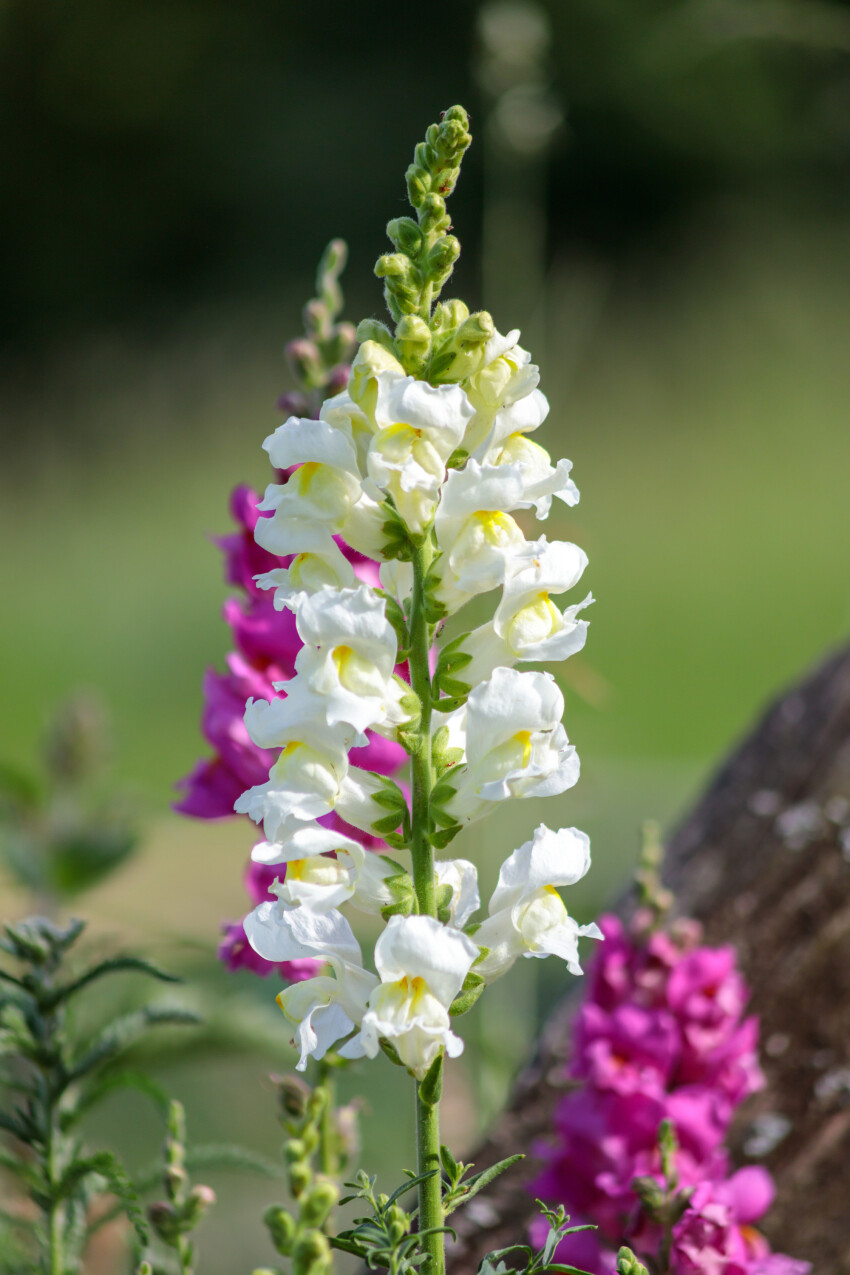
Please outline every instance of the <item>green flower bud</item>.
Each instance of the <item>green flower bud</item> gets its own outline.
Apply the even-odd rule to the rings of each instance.
[[[153,1275],[153,1267],[149,1262],[143,1261],[137,1266],[135,1275]]]
[[[428,255],[427,262],[428,271],[431,275],[440,278],[447,276],[453,268],[455,262],[460,254],[460,244],[456,236],[448,235],[436,241]]]
[[[305,1127],[302,1133],[302,1139],[308,1157],[312,1156],[317,1149],[320,1141],[318,1129],[311,1123]]]
[[[297,1200],[309,1187],[312,1181],[313,1175],[309,1166],[303,1163],[295,1163],[290,1167],[289,1174],[289,1186],[292,1197]]]
[[[331,1248],[326,1238],[319,1230],[310,1230],[297,1242],[293,1254],[293,1275],[319,1275],[330,1267],[331,1260]]]
[[[376,263],[374,272],[377,277],[393,281],[400,280],[407,280],[413,271],[413,264],[407,256],[401,253],[383,254]]]
[[[429,190],[429,184],[427,180],[416,166],[410,165],[406,174],[406,182],[409,201],[414,208],[420,207]]]
[[[324,370],[321,355],[318,348],[314,342],[306,338],[298,338],[286,344],[285,351],[287,360],[294,374],[304,385],[312,387],[321,384]]]
[[[176,1199],[180,1194],[182,1189],[186,1184],[188,1180],[188,1176],[182,1165],[178,1163],[166,1165],[164,1173],[164,1184],[168,1195],[171,1200]]]
[[[319,1181],[309,1191],[301,1206],[301,1217],[303,1222],[311,1226],[322,1227],[341,1196],[337,1187],[331,1181]]]
[[[410,314],[404,316],[396,326],[396,340],[403,363],[407,366],[419,367],[423,364],[429,353],[431,344],[431,331],[427,323],[417,315]]]
[[[282,1151],[284,1160],[289,1164],[294,1164],[304,1160],[307,1154],[307,1150],[304,1141],[300,1138],[294,1138],[287,1141],[284,1145]]]
[[[270,1234],[270,1238],[277,1252],[284,1256],[291,1256],[297,1228],[295,1219],[282,1207],[278,1205],[271,1205],[264,1213],[263,1220]]]
[[[617,1260],[617,1275],[648,1275],[647,1269],[638,1259],[630,1248],[624,1246],[619,1249]]]
[[[200,1222],[206,1213],[216,1202],[215,1192],[208,1185],[196,1185],[190,1190],[182,1210],[182,1218],[184,1230],[193,1230]]]
[[[469,309],[461,300],[453,299],[446,302],[439,303],[435,308],[431,322],[432,331],[436,334],[446,334],[454,332],[469,316]]]
[[[180,1234],[182,1229],[180,1215],[173,1205],[164,1201],[158,1201],[149,1205],[147,1211],[148,1218],[155,1233],[167,1244],[173,1244]]]
[[[658,1222],[662,1221],[666,1200],[666,1194],[664,1188],[651,1176],[636,1177],[632,1183],[632,1188],[638,1196],[644,1211],[650,1220]]]
[[[387,225],[386,230],[387,235],[400,252],[412,256],[419,252],[423,239],[423,233],[416,222],[409,216],[391,220]]]
[[[491,315],[486,311],[481,311],[469,316],[458,328],[455,339],[459,346],[469,344],[476,345],[485,343],[495,334],[496,328]]]
[[[279,1104],[284,1115],[294,1119],[302,1118],[306,1109],[306,1104],[311,1092],[308,1085],[299,1077],[292,1075],[286,1075],[282,1076],[273,1074],[269,1077],[273,1085],[277,1088]]]
[[[440,194],[429,193],[423,198],[419,214],[422,230],[426,233],[432,233],[441,229],[448,229],[449,219],[447,215],[445,201]]]

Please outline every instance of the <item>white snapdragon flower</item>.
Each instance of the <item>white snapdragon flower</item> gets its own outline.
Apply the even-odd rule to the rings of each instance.
[[[531,504],[525,499],[522,467],[518,465],[483,466],[471,459],[462,470],[454,470],[449,473],[435,519],[435,532],[442,555],[439,568],[442,578],[437,591],[438,598],[451,609],[457,609],[472,597],[498,587],[504,582],[513,560],[526,544],[525,536],[509,512]]]
[[[326,588],[341,589],[353,587],[357,582],[352,564],[347,560],[335,541],[328,536],[326,528],[318,524],[307,524],[298,529],[297,538],[302,547],[288,567],[275,569],[255,576],[254,580],[261,589],[274,591],[274,606],[278,611],[288,607],[296,609],[302,596],[309,596]]]
[[[366,743],[368,738],[347,725],[328,726],[324,698],[309,691],[297,678],[282,684],[288,690],[286,697],[271,701],[248,700],[244,722],[253,741],[261,748],[282,747],[281,754],[270,770],[269,780],[244,792],[233,807],[263,825],[268,842],[282,842],[299,824],[336,811],[345,821],[366,832],[388,812],[375,798],[385,788],[381,777],[348,764],[348,748]]]
[[[301,908],[283,912],[278,903],[270,901],[259,905],[245,920],[245,931],[251,946],[268,961],[277,962],[313,957],[327,961],[334,975],[323,975],[291,985],[278,995],[277,1001],[284,1014],[296,1028],[295,1041],[300,1053],[297,1070],[304,1071],[309,1057],[322,1058],[330,1048],[360,1025],[370,996],[378,981],[375,975],[363,968],[361,951],[349,924],[339,912],[317,914]]]
[[[449,907],[449,923],[459,929],[463,928],[480,906],[480,897],[478,887],[477,870],[474,864],[469,861],[461,859],[435,861],[434,867],[436,880],[439,886],[449,885],[452,890],[452,898]]]
[[[263,748],[281,747],[281,753],[271,768],[268,781],[249,789],[238,798],[234,806],[235,812],[248,814],[256,823],[263,823],[269,841],[281,841],[286,830],[295,824],[327,815],[335,806],[348,771],[347,752],[353,732],[347,727],[329,727],[322,713],[316,712],[306,696],[288,696],[271,702],[249,699],[245,713],[245,724],[254,743]]]
[[[570,477],[573,462],[562,458],[553,467],[548,451],[522,433],[513,433],[490,450],[484,459],[487,465],[520,465],[523,474],[524,486],[524,497],[534,506],[537,517],[542,519],[548,516],[553,496],[557,497],[569,506],[575,506],[579,500],[578,488]]]
[[[539,427],[548,415],[548,401],[538,388],[539,370],[532,362],[530,354],[518,344],[520,333],[515,328],[505,336],[495,332],[485,347],[481,367],[463,383],[476,414],[467,428],[463,446],[472,454],[478,456],[514,432],[529,432]]]
[[[367,460],[368,479],[365,485],[366,492],[378,501],[391,496],[397,512],[412,533],[421,534],[433,518],[441,487],[446,475],[446,462],[459,445],[473,410],[463,390],[457,385],[432,386],[411,376],[399,377],[391,372],[378,373],[375,412],[377,431],[370,442]]]
[[[268,865],[286,864],[285,880],[270,887],[284,909],[302,906],[315,912],[326,912],[350,901],[358,910],[378,915],[395,897],[386,884],[388,879],[401,873],[403,868],[382,855],[366,851],[361,844],[339,832],[316,824],[307,824],[298,828],[282,843],[261,842],[252,849],[252,860]]]
[[[349,545],[368,556],[378,557],[385,537],[382,530],[385,517],[377,504],[363,492],[355,444],[350,434],[324,420],[317,421],[291,417],[263,442],[273,465],[281,469],[299,466],[284,485],[270,484],[258,509],[262,512],[273,512],[272,518],[259,518],[254,531],[256,542],[270,552],[283,556],[309,549],[315,550],[316,528],[323,530],[328,541],[335,534],[342,534]]]
[[[487,678],[497,666],[511,666],[520,661],[540,662],[565,659],[583,648],[586,639],[587,621],[576,618],[594,600],[590,594],[581,602],[560,611],[553,605],[550,595],[569,591],[579,580],[587,564],[587,557],[581,549],[569,542],[549,542],[543,537],[538,541],[528,543],[512,563],[494,619],[470,633],[462,644],[462,650],[471,655],[473,660],[461,672],[462,679],[472,686]]]
[[[490,950],[476,966],[476,971],[489,983],[504,974],[519,956],[532,957],[561,956],[572,974],[581,975],[577,938],[584,936],[601,939],[603,935],[596,924],[580,925],[570,916],[556,888],[574,884],[586,874],[590,865],[590,844],[587,835],[574,828],[552,831],[542,824],[536,830],[533,838],[511,854],[501,867],[497,886],[489,902],[489,916],[475,933],[475,942]]]
[[[408,917],[392,916],[375,946],[375,963],[381,982],[370,997],[359,1035],[351,1044],[371,1057],[377,1056],[380,1037],[393,1044],[403,1063],[421,1079],[443,1047],[451,1058],[463,1052],[463,1041],[451,1031],[449,1009],[479,953],[476,944],[460,931],[444,926],[432,917],[422,915]],[[345,1056],[352,1056],[347,1045],[340,1052]]]
[[[301,684],[322,700],[327,722],[332,727],[345,722],[361,733],[368,728],[399,723],[406,719],[399,702],[409,690],[393,674],[397,657],[397,636],[386,617],[384,600],[367,585],[342,590],[324,589],[311,596],[301,595],[298,599],[296,624],[304,645],[295,660],[298,688],[289,683],[289,693],[300,694]]]
[[[470,822],[484,813],[490,803],[513,797],[540,797],[559,794],[575,784],[579,776],[579,759],[574,747],[570,745],[561,721],[564,705],[563,697],[551,674],[496,667],[489,680],[472,691],[465,706],[444,718],[449,731],[449,745],[464,748],[465,764],[456,768],[457,790],[446,804],[446,810],[460,822]]]

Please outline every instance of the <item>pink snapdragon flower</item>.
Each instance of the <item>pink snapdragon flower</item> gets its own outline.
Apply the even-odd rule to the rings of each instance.
[[[534,1148],[545,1164],[531,1188],[536,1196],[564,1205],[575,1223],[590,1222],[599,1229],[564,1239],[557,1258],[598,1275],[614,1275],[618,1247],[625,1243],[646,1260],[658,1254],[660,1226],[647,1220],[633,1185],[637,1177],[651,1177],[664,1186],[657,1140],[661,1120],[671,1121],[677,1137],[676,1169],[679,1188],[693,1190],[689,1206],[674,1229],[671,1275],[807,1275],[809,1264],[774,1253],[755,1227],[772,1203],[774,1187],[766,1170],[753,1166],[732,1172],[724,1145],[735,1108],[764,1083],[757,1059],[758,1022],[745,1014],[748,992],[731,947],[715,949],[700,945],[700,928],[693,922],[676,922],[669,932],[651,929],[648,915],[640,913],[628,928],[614,915],[598,921],[606,940],[598,948],[588,975],[588,996],[574,1019],[573,1052],[567,1076],[581,1085],[561,1099],[554,1120],[555,1138]],[[541,1243],[549,1226],[542,1217],[532,1225],[532,1239]]]

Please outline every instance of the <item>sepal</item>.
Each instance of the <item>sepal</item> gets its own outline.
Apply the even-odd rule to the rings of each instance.
[[[485,979],[471,970],[466,977],[460,993],[455,998],[449,1010],[450,1015],[454,1017],[464,1014],[475,1004],[484,989]]]

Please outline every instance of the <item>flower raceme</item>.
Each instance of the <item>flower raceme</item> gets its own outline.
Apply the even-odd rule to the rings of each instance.
[[[535,367],[514,333],[492,336],[463,361],[465,379],[435,382],[411,373],[398,349],[367,339],[359,348],[347,389],[324,402],[319,421],[290,417],[263,444],[273,465],[290,476],[266,489],[255,531],[256,543],[283,565],[255,573],[256,589],[271,592],[275,609],[293,612],[300,645],[292,678],[274,681],[275,696],[249,699],[243,721],[252,745],[274,758],[266,776],[237,798],[235,808],[263,825],[266,839],[254,848],[253,861],[281,873],[244,925],[252,948],[267,962],[325,961],[330,971],[285,990],[279,998],[300,1050],[299,1068],[334,1045],[344,1056],[376,1056],[381,1045],[420,1079],[443,1051],[455,1057],[464,1046],[450,1025],[487,983],[503,974],[518,957],[558,956],[579,975],[579,937],[602,937],[596,926],[578,926],[557,891],[578,881],[590,867],[589,840],[574,828],[551,831],[544,825],[505,862],[482,924],[475,865],[464,859],[433,861],[433,853],[503,800],[561,794],[578,780],[579,760],[562,724],[564,698],[550,673],[517,670],[519,662],[565,659],[583,647],[588,623],[578,616],[593,598],[559,609],[551,599],[574,589],[586,568],[586,555],[573,543],[526,538],[522,523],[547,518],[554,496],[570,507],[579,500],[568,461],[553,462],[531,434],[549,411]],[[413,801],[387,777],[352,764],[350,753],[367,743],[367,730],[411,754]],[[445,621],[473,598],[498,591],[491,620],[427,656]],[[374,953],[375,975],[366,970],[357,940],[339,909],[348,906],[385,917]],[[380,587],[360,581],[335,537],[380,563]],[[385,840],[385,852],[369,853],[355,839],[326,824],[329,817]],[[410,662],[410,685],[395,672],[404,659]]]

